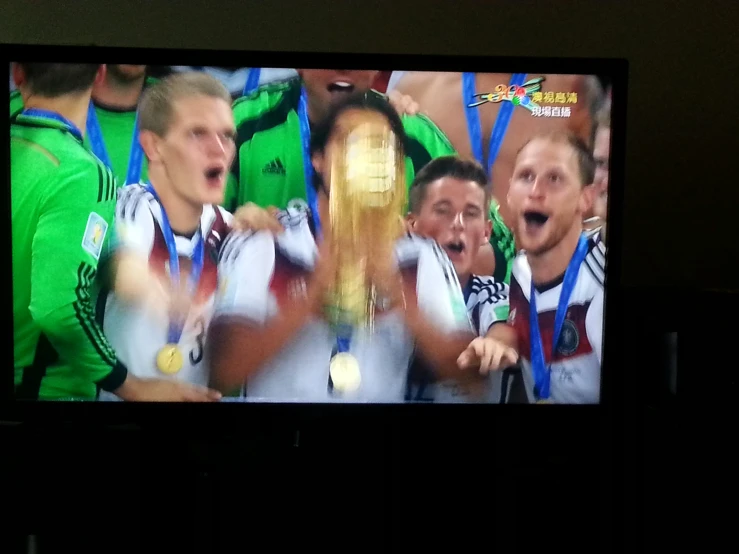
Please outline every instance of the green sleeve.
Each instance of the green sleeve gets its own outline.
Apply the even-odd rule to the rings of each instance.
[[[10,93],[10,117],[12,117],[23,110],[23,102],[20,94],[17,90]]]
[[[115,183],[112,173],[100,164],[74,164],[57,174],[60,178],[48,186],[41,200],[41,215],[34,235],[32,249],[31,291],[30,312],[35,322],[47,337],[62,360],[106,391],[114,391],[123,383],[128,371],[118,360],[95,318],[94,303],[92,299],[100,256],[108,249],[112,231],[115,206]]]
[[[504,222],[500,214],[498,205],[495,201],[491,201],[489,215],[493,225],[490,240],[495,256],[496,268],[493,276],[495,280],[506,284],[510,284],[511,271],[513,261],[516,255],[515,240],[513,234]]]
[[[407,150],[407,156],[411,159],[414,171],[414,176],[431,160],[441,156],[456,155],[456,152],[446,135],[425,115],[420,114],[411,116],[402,116],[403,123],[408,139],[406,146]]]

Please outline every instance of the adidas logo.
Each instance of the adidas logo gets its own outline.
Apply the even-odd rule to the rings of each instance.
[[[282,162],[278,157],[264,166],[263,171],[262,169],[263,174],[284,175],[286,174],[286,170]]]

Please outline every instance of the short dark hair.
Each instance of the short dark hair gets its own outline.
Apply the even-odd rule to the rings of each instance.
[[[594,181],[595,177],[595,170],[596,166],[591,148],[580,138],[572,132],[566,131],[554,131],[537,134],[531,137],[519,150],[516,157],[520,156],[521,152],[531,143],[538,140],[542,140],[560,144],[567,144],[576,154],[581,182],[583,186],[591,185]]]
[[[18,63],[25,75],[29,89],[34,94],[49,98],[53,98],[69,94],[82,93],[92,88],[96,76],[101,64],[46,63]]]
[[[442,178],[452,178],[464,181],[472,181],[479,185],[485,193],[486,215],[488,215],[489,189],[489,183],[484,167],[475,161],[461,158],[457,156],[443,156],[434,159],[427,163],[416,175],[410,189],[410,211],[418,215],[425,200],[428,186],[432,183]]]
[[[360,110],[373,111],[382,115],[386,118],[392,131],[397,138],[400,155],[405,157],[407,137],[401,118],[395,109],[383,95],[373,91],[367,91],[349,95],[341,101],[331,106],[326,116],[322,121],[315,125],[311,132],[310,147],[310,154],[322,153],[326,148],[337,121],[343,113],[356,109]],[[317,190],[323,187],[322,177],[314,170],[313,175],[313,185]]]

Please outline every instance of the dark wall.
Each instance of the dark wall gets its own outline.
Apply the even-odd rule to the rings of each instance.
[[[7,42],[275,50],[407,52],[428,54],[589,56],[629,58],[631,65],[627,149],[624,284],[630,286],[691,285],[702,287],[736,286],[738,273],[729,270],[739,250],[730,222],[736,219],[739,206],[739,183],[734,156],[728,156],[727,141],[733,139],[738,120],[735,99],[737,88],[736,53],[739,49],[736,3],[729,0],[707,3],[666,0],[577,1],[571,2],[457,0],[445,2],[378,0],[359,2],[284,0],[275,3],[256,0],[224,0],[214,3],[129,0],[113,3],[96,0],[76,0],[73,4],[46,0],[35,0],[31,11],[24,2],[9,3],[0,19],[0,40]]]

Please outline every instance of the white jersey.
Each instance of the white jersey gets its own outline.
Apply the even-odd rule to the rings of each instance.
[[[208,373],[203,360],[205,335],[211,319],[218,282],[218,257],[221,245],[229,230],[231,215],[220,207],[206,205],[201,216],[201,232],[205,239],[204,261],[198,288],[179,343],[184,361],[182,369],[172,378],[199,385],[208,385]],[[103,327],[105,333],[120,359],[136,377],[167,377],[156,368],[157,352],[167,344],[169,323],[165,318],[158,318],[144,306],[125,303],[111,291],[106,297]],[[169,255],[161,226],[162,211],[158,202],[144,186],[136,184],[120,188],[116,209],[117,248],[127,249],[148,259],[151,272],[166,279],[169,265]],[[200,236],[196,233],[193,237],[174,236],[180,263],[180,279],[188,278],[193,252]],[[117,400],[117,396],[101,392],[100,400]]]
[[[422,401],[438,403],[499,403],[505,400],[509,386],[503,387],[503,371],[491,372],[486,380],[474,386],[452,381],[433,383],[431,372],[421,360],[416,360],[413,369],[418,373],[410,378],[408,395],[406,399],[410,401]],[[506,323],[509,312],[509,289],[507,285],[495,281],[492,277],[472,275],[464,293],[468,315],[478,336],[485,336],[491,327],[497,322]]]
[[[313,317],[284,348],[246,382],[246,401],[261,402],[368,402],[388,403],[403,402],[408,369],[414,348],[414,341],[400,314],[379,312],[376,316],[373,334],[365,329],[355,329],[348,351],[358,360],[361,373],[361,383],[357,391],[341,396],[329,387],[329,366],[336,344],[336,335],[323,319]],[[267,231],[250,234],[235,233],[225,242],[221,264],[223,283],[217,305],[217,315],[238,316],[260,326],[280,312],[290,310],[290,296],[304,290],[306,279],[313,270],[317,249],[304,212],[292,211],[281,218],[286,231],[276,237]],[[464,301],[452,264],[436,243],[409,235],[396,244],[396,258],[400,271],[416,276],[418,303],[425,315],[442,331],[471,330],[471,324],[464,307]]]
[[[604,276],[606,249],[599,236],[595,234],[588,237],[589,251],[581,266],[569,303],[557,350],[552,360],[552,346],[556,313],[562,288],[562,279],[536,291],[536,302],[540,331],[546,364],[551,368],[550,401],[561,404],[587,404],[598,403],[600,398],[603,322]],[[529,402],[535,402],[534,391],[534,380],[531,363],[531,347],[529,313],[531,270],[524,251],[514,261],[512,268],[509,323],[517,330],[524,382]]]

